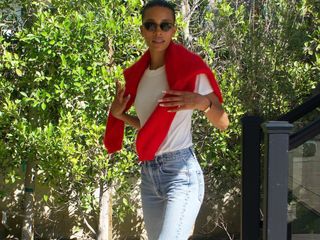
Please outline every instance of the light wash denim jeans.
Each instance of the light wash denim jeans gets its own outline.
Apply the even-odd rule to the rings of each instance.
[[[192,148],[188,148],[156,156],[154,160],[142,162],[141,177],[141,191],[144,220],[149,240],[187,240],[190,235],[201,205],[203,200],[204,192],[204,181],[203,174]]]

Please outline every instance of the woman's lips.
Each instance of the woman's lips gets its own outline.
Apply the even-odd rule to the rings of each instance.
[[[152,40],[153,43],[160,44],[166,42],[162,39],[156,39]]]

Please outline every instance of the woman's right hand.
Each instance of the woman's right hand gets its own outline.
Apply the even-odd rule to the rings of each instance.
[[[114,100],[111,105],[110,111],[113,116],[119,119],[121,119],[124,112],[127,104],[130,98],[130,93],[128,96],[124,97],[125,87],[120,84],[119,81],[116,81],[116,94]]]

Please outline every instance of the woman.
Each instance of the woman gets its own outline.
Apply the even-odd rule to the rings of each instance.
[[[139,129],[136,144],[137,152],[141,165],[141,191],[142,203],[145,225],[149,239],[171,240],[175,239],[184,240],[190,235],[202,202],[204,194],[204,183],[203,174],[192,148],[191,123],[192,110],[198,110],[203,112],[212,125],[222,130],[226,129],[229,123],[228,117],[221,105],[222,99],[220,90],[211,71],[201,58],[183,47],[173,42],[172,39],[176,31],[175,20],[175,11],[173,5],[166,1],[153,0],[147,3],[142,10],[142,25],[140,30],[149,50],[132,66],[124,71],[126,86],[122,87],[117,81],[116,88],[116,95],[111,107],[108,119],[104,143],[110,154],[121,149],[124,125],[125,123]],[[138,116],[131,116],[125,112],[134,104]]]

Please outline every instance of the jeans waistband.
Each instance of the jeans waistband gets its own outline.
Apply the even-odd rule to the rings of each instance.
[[[140,164],[143,165],[151,166],[153,165],[157,165],[162,162],[167,160],[168,159],[174,159],[180,156],[182,156],[189,153],[193,152],[193,147],[189,147],[187,148],[181,149],[170,152],[166,152],[159,155],[156,155],[154,159],[150,161],[141,161]]]

